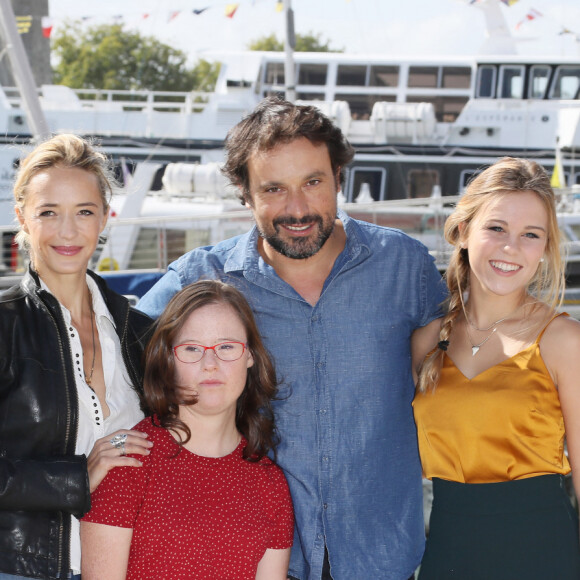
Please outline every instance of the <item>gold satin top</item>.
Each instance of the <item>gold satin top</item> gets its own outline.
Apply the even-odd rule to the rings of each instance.
[[[564,424],[557,390],[541,356],[539,346],[543,330],[534,343],[514,356],[486,370],[470,380],[463,375],[445,353],[439,384],[433,392],[421,393],[417,391],[413,404],[424,476],[430,479],[434,477],[462,483],[487,483],[514,480],[547,474],[566,474],[570,472],[570,466],[564,452]]]

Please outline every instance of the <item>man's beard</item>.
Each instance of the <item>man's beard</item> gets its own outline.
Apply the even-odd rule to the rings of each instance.
[[[321,215],[309,215],[298,219],[290,217],[281,217],[274,220],[272,224],[273,230],[269,232],[262,230],[258,224],[258,230],[261,237],[276,251],[286,257],[294,259],[305,259],[317,254],[332,234],[335,223],[334,218],[325,224]],[[314,222],[318,224],[318,231],[309,236],[292,238],[288,241],[284,240],[280,234],[280,226],[284,225],[297,226]]]

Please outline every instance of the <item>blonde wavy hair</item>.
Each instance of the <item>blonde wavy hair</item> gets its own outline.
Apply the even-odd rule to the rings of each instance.
[[[35,175],[53,167],[72,168],[82,169],[96,176],[102,200],[105,213],[109,211],[109,201],[116,183],[108,158],[102,153],[96,150],[92,143],[82,138],[72,134],[62,134],[53,137],[39,145],[22,160],[17,171],[13,188],[16,207],[23,213],[26,201],[30,182]],[[21,227],[14,238],[22,250],[29,251],[28,235]]]
[[[542,202],[546,210],[548,218],[548,229],[544,261],[540,263],[536,272],[529,284],[528,292],[536,298],[548,304],[552,309],[556,309],[562,302],[565,285],[565,261],[561,252],[560,235],[556,212],[555,197],[546,171],[537,163],[531,160],[506,157],[501,159],[475,177],[469,184],[465,193],[445,223],[444,235],[447,242],[454,246],[446,274],[446,280],[449,291],[447,306],[447,313],[442,320],[439,340],[448,341],[455,321],[460,313],[464,310],[463,293],[469,291],[470,269],[468,250],[461,248],[460,241],[469,235],[470,227],[477,216],[494,202],[505,196],[527,191],[534,192]],[[443,349],[437,348],[427,356],[419,372],[418,389],[422,392],[434,389],[439,379],[444,353]]]

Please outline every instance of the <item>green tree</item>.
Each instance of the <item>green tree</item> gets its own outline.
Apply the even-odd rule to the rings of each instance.
[[[320,34],[315,34],[311,32],[304,34],[296,34],[296,41],[295,52],[343,52],[343,49],[332,49],[329,45],[330,41],[322,42]],[[279,52],[284,50],[284,42],[278,39],[274,34],[261,37],[248,43],[248,49],[255,51],[272,51]]]
[[[56,63],[53,68],[54,82],[66,85],[72,88],[88,88],[118,90],[139,90],[143,89],[169,91],[211,90],[215,85],[220,65],[201,60],[194,68],[187,67],[187,57],[185,53],[161,42],[153,37],[125,30],[119,24],[94,26],[84,29],[80,22],[67,23],[53,38],[51,47]]]

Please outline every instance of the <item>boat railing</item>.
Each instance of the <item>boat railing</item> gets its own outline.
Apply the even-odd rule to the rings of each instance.
[[[135,90],[75,89],[60,85],[45,85],[39,88],[39,96],[43,102],[44,108],[77,108],[82,109],[109,110],[113,109],[126,111],[147,112],[156,111],[181,113],[186,115],[203,112],[212,93],[200,91],[181,92],[161,91]],[[20,93],[17,87],[2,87],[8,101],[13,108],[19,108],[23,105]]]

